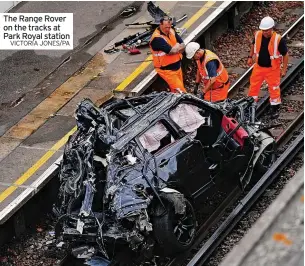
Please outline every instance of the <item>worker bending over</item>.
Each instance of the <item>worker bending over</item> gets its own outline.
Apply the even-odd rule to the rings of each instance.
[[[172,27],[172,19],[169,17],[165,17],[160,20],[160,24],[158,28],[153,32],[150,42],[150,47],[153,59],[153,63],[156,71],[168,84],[171,92],[186,92],[183,81],[183,76],[181,66],[182,54],[185,48],[183,41],[179,35],[175,31]]]
[[[196,87],[196,94],[201,82],[203,85],[202,90],[203,94],[203,98],[208,101],[213,102],[222,101],[226,99],[228,94],[229,85],[229,78],[227,70],[224,67],[222,63],[216,54],[209,50],[205,49],[200,49],[200,45],[195,42],[190,42],[186,47],[185,51],[187,59],[194,59],[197,64]]]
[[[253,56],[255,63],[250,80],[250,88],[247,96],[252,96],[258,102],[259,91],[264,80],[267,81],[270,99],[272,118],[278,118],[278,110],[281,103],[280,82],[280,77],[286,75],[288,62],[288,50],[285,41],[273,29],[275,23],[271,17],[266,17],[261,20],[259,28],[261,29],[255,33],[255,37],[251,47],[250,55],[248,57],[248,64],[250,67],[253,63]],[[281,71],[282,58],[283,60],[283,67]]]

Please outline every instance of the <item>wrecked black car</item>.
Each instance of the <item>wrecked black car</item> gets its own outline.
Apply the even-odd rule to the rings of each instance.
[[[125,99],[115,99],[104,104],[99,109],[88,99],[83,100],[76,109],[77,130],[70,138],[65,147],[60,173],[60,188],[58,200],[54,210],[58,218],[56,226],[56,235],[71,244],[76,256],[85,257],[98,252],[109,258],[117,246],[122,245],[136,251],[147,252],[158,246],[168,256],[188,249],[194,240],[197,224],[195,209],[205,207],[197,204],[213,191],[213,187],[225,180],[244,189],[251,180],[254,170],[263,174],[273,162],[275,141],[255,120],[255,109],[252,98],[245,98],[237,101],[229,100],[219,103],[209,103],[190,94],[175,94],[163,92],[161,93]]]

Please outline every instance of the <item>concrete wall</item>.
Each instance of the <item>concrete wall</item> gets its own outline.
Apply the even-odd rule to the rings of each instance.
[[[4,13],[8,12],[8,11],[22,1],[0,1],[0,13]]]

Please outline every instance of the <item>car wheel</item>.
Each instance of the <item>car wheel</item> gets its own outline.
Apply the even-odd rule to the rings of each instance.
[[[275,161],[275,148],[273,143],[267,146],[259,157],[257,162],[256,165],[255,170],[258,174],[262,175],[266,173],[267,171]]]
[[[160,216],[154,217],[153,222],[153,230],[155,238],[159,245],[162,252],[167,255],[172,255],[176,253],[185,251],[191,246],[194,240],[196,228],[197,223],[194,210],[192,205],[186,198],[185,201],[186,206],[184,214],[177,214],[175,211],[173,202],[165,202],[167,210],[164,215]],[[156,213],[164,213],[164,208],[159,204],[156,208]]]

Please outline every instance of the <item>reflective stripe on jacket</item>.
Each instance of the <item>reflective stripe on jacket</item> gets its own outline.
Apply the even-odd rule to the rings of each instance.
[[[278,50],[278,48],[281,38],[281,36],[275,32],[273,32],[270,41],[268,45],[268,50],[270,57],[271,61],[271,65],[273,69],[280,68],[282,57],[282,56]],[[263,34],[261,30],[255,33],[255,37],[254,52],[256,59],[256,63],[258,63],[258,59],[261,46],[262,38]]]
[[[162,51],[156,51],[152,49],[151,45],[150,44],[150,49],[152,54],[154,67],[159,68],[167,66],[173,63],[175,63],[181,60],[182,58],[182,54],[177,54],[169,55]],[[163,38],[172,48],[177,42],[175,35],[175,31],[171,28],[170,31],[169,36],[164,36],[166,35],[160,33],[159,29],[157,28],[152,35],[150,42],[151,43],[154,38],[159,37]]]
[[[203,61],[201,64],[200,60],[196,60],[197,65],[200,75],[203,80],[204,84],[206,84],[211,77],[209,77],[208,72],[206,66],[207,63],[212,60],[216,60],[219,62],[219,66],[217,70],[217,73],[216,80],[213,85],[211,89],[217,89],[222,87],[227,83],[229,78],[227,70],[224,67],[222,63],[216,54],[209,50],[205,49],[205,56]]]

